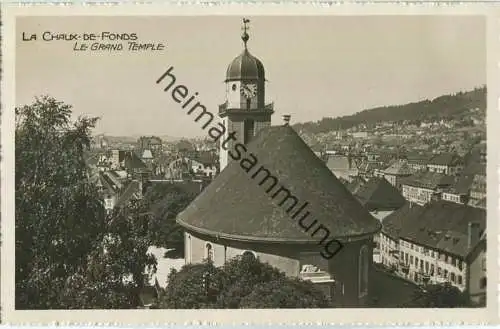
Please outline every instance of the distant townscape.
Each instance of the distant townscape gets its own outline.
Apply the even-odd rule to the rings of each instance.
[[[247,19],[243,21],[243,52],[229,64],[226,75],[226,101],[219,108],[220,121],[226,136],[233,131],[245,145],[206,138],[176,138],[169,136],[90,136],[97,119],[84,118],[71,122],[71,107],[50,97],[38,98],[33,104],[16,109],[16,309],[105,308],[317,308],[342,307],[484,307],[486,303],[486,87],[410,104],[365,110],[354,115],[293,124],[293,116],[284,115],[283,125],[270,126],[275,104],[265,104],[265,72],[263,63],[248,51]],[[330,259],[321,253],[335,240],[340,247]],[[206,112],[198,113],[201,123]]]

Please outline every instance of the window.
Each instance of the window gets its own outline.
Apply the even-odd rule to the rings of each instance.
[[[251,139],[254,135],[254,121],[252,120],[248,119],[244,121],[244,143],[247,144]]]
[[[444,278],[448,278],[448,270],[445,269],[444,272]]]
[[[458,269],[461,271],[463,270],[463,262],[459,260],[457,262]]]
[[[245,258],[255,260],[257,258],[255,253],[251,251],[244,251],[242,254],[242,258]]]
[[[424,264],[423,260],[420,260],[420,269],[423,270],[424,268]]]
[[[415,267],[418,267],[418,265],[419,261],[418,263],[419,260],[416,256],[415,258]]]
[[[451,280],[454,284],[456,280],[455,276],[455,273],[451,272],[450,275]]]
[[[429,272],[429,263],[427,260],[425,263],[425,271],[428,272]]]
[[[207,243],[205,248],[206,250],[206,255],[205,255],[207,260],[211,262],[213,262],[213,258],[214,254],[212,245],[209,243]]]
[[[486,271],[487,267],[486,259],[485,256],[482,260],[482,270],[485,271]]]
[[[413,264],[413,257],[414,256],[410,255],[410,263]]]
[[[366,246],[362,246],[360,250],[358,262],[358,281],[359,293],[359,297],[361,297],[365,296],[368,292],[368,274],[369,258],[368,249]]]
[[[485,289],[487,284],[486,277],[484,277],[480,279],[479,285],[480,289]]]
[[[461,275],[458,275],[458,284],[461,285],[463,284],[463,279]]]
[[[442,273],[442,268],[440,267],[439,266],[437,272],[440,277]]]
[[[432,276],[434,273],[434,264],[430,264],[430,272]]]

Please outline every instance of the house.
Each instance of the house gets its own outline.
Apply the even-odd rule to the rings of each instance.
[[[380,217],[380,213],[387,215],[401,207],[406,203],[406,201],[399,191],[386,180],[383,178],[378,178],[374,177],[354,191],[353,193],[360,203],[376,218]]]
[[[139,153],[142,154],[145,150],[149,150],[151,151],[153,156],[157,156],[163,153],[163,145],[162,141],[159,137],[153,136],[142,136],[138,139],[137,144],[137,148]]]
[[[406,178],[402,182],[402,193],[404,198],[409,201],[420,205],[424,205],[434,199],[440,199],[442,192],[454,184],[456,178],[446,175],[440,173],[427,171],[428,172],[418,172]]]
[[[436,155],[430,159],[427,165],[427,169],[431,172],[441,173],[447,175],[455,175],[459,173],[463,168],[463,159],[455,153],[441,153],[443,154]]]
[[[479,284],[484,273],[480,265],[484,256],[486,240],[482,238],[486,228],[486,214],[485,210],[440,200],[421,206],[409,203],[388,216],[384,221],[380,239],[381,243],[381,255],[382,261],[385,265],[393,268],[398,275],[422,285],[430,283],[437,284],[448,282],[459,289],[468,292],[471,297],[481,295],[485,289],[485,284]]]
[[[395,160],[392,164],[383,171],[384,178],[390,183],[394,186],[399,189],[401,188],[401,180],[413,174],[414,170],[411,169],[406,160]]]
[[[469,265],[469,270],[467,271],[466,288],[469,294],[469,297],[472,303],[478,306],[486,306],[487,273],[486,243],[486,231],[481,237],[480,241],[470,251],[466,258]]]
[[[429,161],[432,157],[426,154],[416,153],[411,153],[406,155],[406,158],[408,166],[415,172],[420,171],[427,170],[427,165]]]
[[[357,177],[359,172],[356,166],[353,158],[349,155],[334,154],[336,155],[328,155],[326,164],[328,168],[337,178],[342,178],[350,182],[356,175]]]

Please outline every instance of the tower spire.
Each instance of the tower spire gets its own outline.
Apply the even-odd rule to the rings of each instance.
[[[247,48],[247,43],[249,39],[249,36],[247,32],[249,30],[249,26],[247,25],[250,21],[249,19],[245,18],[243,18],[243,26],[242,28],[243,32],[242,37],[241,37],[244,43],[244,46],[246,50]]]

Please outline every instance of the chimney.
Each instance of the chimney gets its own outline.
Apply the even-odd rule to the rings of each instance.
[[[469,249],[476,245],[480,238],[479,233],[480,235],[480,227],[479,223],[475,222],[469,222],[468,225],[468,249]]]
[[[287,114],[285,115],[283,115],[284,126],[288,126],[291,118],[291,115]]]

